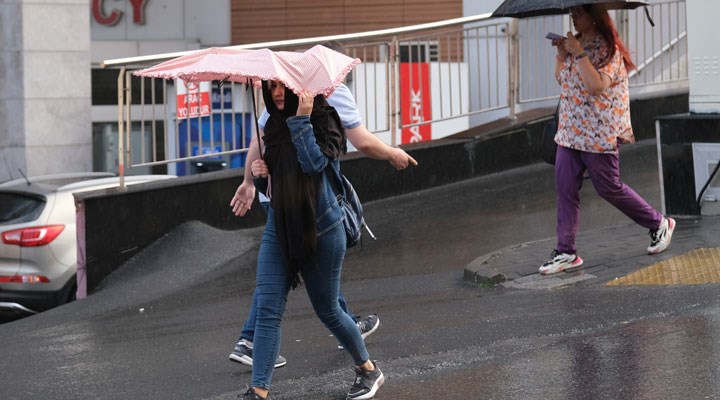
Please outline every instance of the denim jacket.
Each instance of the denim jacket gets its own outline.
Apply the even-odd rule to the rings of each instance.
[[[309,116],[294,116],[287,119],[287,123],[291,134],[291,139],[296,149],[298,160],[302,171],[307,175],[322,174],[322,178],[317,195],[316,216],[317,231],[319,236],[331,230],[344,219],[344,213],[338,202],[331,183],[328,179],[336,179],[336,182],[340,182],[340,168],[339,161],[329,159],[321,150],[316,141]],[[256,178],[255,183],[259,190],[263,187],[267,189],[267,179],[260,180]]]

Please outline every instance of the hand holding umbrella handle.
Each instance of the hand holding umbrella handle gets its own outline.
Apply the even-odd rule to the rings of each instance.
[[[259,159],[254,161],[251,165],[251,175],[255,178],[267,178],[269,175],[269,170],[264,160]]]
[[[299,95],[299,102],[297,111],[296,116],[309,116],[312,111],[314,100],[314,96],[309,95],[307,92],[304,92]]]

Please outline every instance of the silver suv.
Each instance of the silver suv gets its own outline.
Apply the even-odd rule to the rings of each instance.
[[[18,317],[33,314],[75,300],[77,259],[76,248],[76,211],[73,193],[109,188],[119,186],[119,178],[109,173],[72,173],[13,180],[0,185],[0,314]],[[175,177],[171,175],[125,176],[125,181],[128,185]]]

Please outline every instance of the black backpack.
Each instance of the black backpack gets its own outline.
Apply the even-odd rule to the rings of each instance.
[[[371,238],[376,239],[364,220],[362,205],[350,181],[344,175],[339,174],[341,182],[337,183],[337,174],[333,173],[327,173],[328,177],[334,189],[338,203],[343,210],[345,216],[343,223],[347,240],[347,248],[353,247],[360,242],[363,228],[367,230]]]

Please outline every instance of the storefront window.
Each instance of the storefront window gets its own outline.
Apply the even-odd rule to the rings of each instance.
[[[92,105],[117,105],[118,99],[117,84],[119,69],[102,69],[94,68],[91,73],[92,85]],[[145,84],[144,104],[163,104],[163,79],[152,79],[144,78]],[[141,99],[140,91],[141,85],[141,78],[132,75],[131,81],[132,89],[131,96],[132,104],[141,104]],[[151,84],[155,84],[155,102],[152,101],[152,93],[150,89]]]

